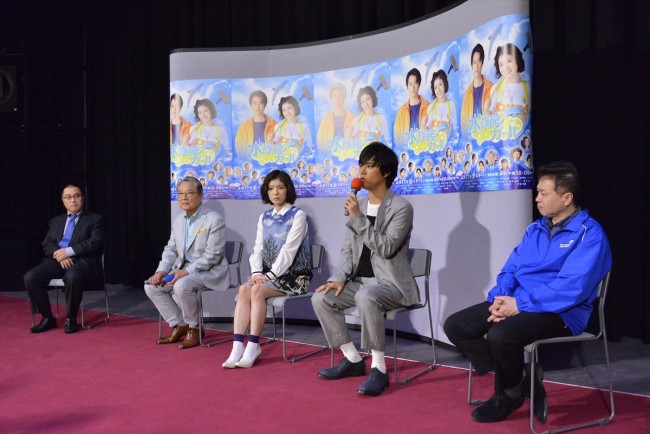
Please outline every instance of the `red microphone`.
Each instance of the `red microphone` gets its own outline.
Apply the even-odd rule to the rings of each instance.
[[[351,191],[355,196],[363,187],[363,180],[359,178],[354,178],[351,182]],[[349,211],[346,209],[344,209],[344,215],[347,216],[349,215]]]

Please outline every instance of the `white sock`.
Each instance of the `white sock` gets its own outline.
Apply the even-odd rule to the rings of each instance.
[[[360,355],[353,342],[349,342],[340,346],[341,351],[342,351],[344,356],[352,363],[358,363],[363,359]]]
[[[230,360],[239,361],[244,353],[245,348],[243,342],[238,341],[234,341],[232,350],[228,359]]]
[[[259,343],[253,343],[249,341],[246,346],[242,358],[241,356],[241,360],[252,360],[256,357],[257,351],[259,347]]]
[[[381,351],[373,350],[371,350],[372,358],[371,369],[376,368],[383,373],[386,373],[385,352]]]

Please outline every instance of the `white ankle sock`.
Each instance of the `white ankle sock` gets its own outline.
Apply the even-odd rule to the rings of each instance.
[[[363,359],[360,355],[353,342],[349,342],[340,346],[341,351],[342,351],[344,356],[352,363],[358,363]]]
[[[243,356],[245,348],[243,342],[238,341],[234,341],[233,343],[233,347],[229,357],[228,360],[234,360],[235,362],[239,360]]]
[[[249,341],[246,346],[242,357],[241,358],[242,362],[243,361],[253,360],[256,357],[259,346],[260,346],[259,343],[253,343]]]
[[[386,373],[387,370],[385,360],[385,352],[375,350],[371,350],[372,358],[371,369],[376,368],[383,373]]]

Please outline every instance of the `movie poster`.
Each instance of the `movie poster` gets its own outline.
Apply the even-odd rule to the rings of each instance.
[[[345,69],[292,76],[234,79],[222,78],[174,81],[170,85],[170,124],[171,200],[175,199],[176,184],[185,176],[196,176],[204,186],[204,199],[260,199],[259,189],[265,174],[275,169],[282,169],[290,175],[299,197],[345,196],[349,193],[351,180],[358,176],[358,158],[362,149],[373,141],[380,141],[391,147],[399,158],[399,168],[392,190],[402,195],[533,188],[531,119],[532,41],[529,18],[524,15],[509,15],[488,22],[461,37],[430,49],[399,58]]]

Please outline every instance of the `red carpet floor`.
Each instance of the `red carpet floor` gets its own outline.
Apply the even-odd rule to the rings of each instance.
[[[363,378],[327,381],[317,378],[317,368],[329,366],[329,352],[322,353],[294,364],[283,363],[280,343],[265,345],[259,363],[252,369],[225,370],[220,366],[230,352],[230,343],[222,344],[210,349],[200,348],[181,350],[172,345],[156,346],[157,325],[155,321],[117,315],[107,324],[71,335],[64,334],[62,327],[42,334],[29,334],[29,309],[27,300],[0,296],[0,304],[5,332],[1,350],[0,387],[0,433],[193,433],[202,431],[224,433],[349,433],[357,432],[389,433],[528,433],[528,402],[503,423],[485,425],[470,420],[471,409],[466,403],[467,371],[442,366],[405,386],[392,384],[381,397],[371,398],[356,395],[356,388]],[[581,412],[588,415],[605,413],[606,392],[556,384],[546,384],[550,406],[548,428],[576,421]],[[617,415],[612,424],[589,432],[626,433],[648,432],[650,424],[650,398],[616,394]],[[488,375],[476,381],[476,396],[490,396],[491,380]],[[404,374],[421,368],[423,364],[405,361],[400,363]],[[311,347],[293,343],[288,352],[297,354]]]

